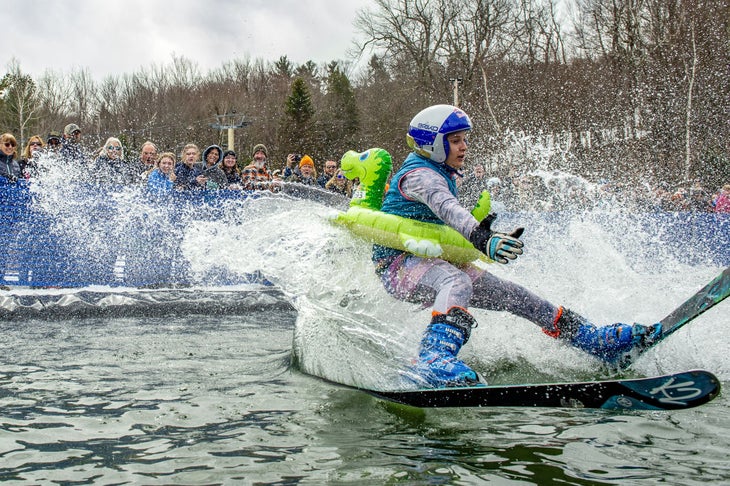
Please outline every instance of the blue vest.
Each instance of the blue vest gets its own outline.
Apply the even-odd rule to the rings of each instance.
[[[440,224],[444,224],[430,209],[428,206],[418,201],[406,199],[401,193],[399,189],[400,180],[406,174],[415,169],[424,167],[432,170],[443,176],[447,183],[452,194],[456,197],[457,193],[456,179],[452,176],[457,172],[452,168],[443,164],[434,162],[415,153],[411,153],[406,159],[399,170],[393,177],[390,183],[389,189],[385,196],[381,211],[387,213],[396,215],[425,222]]]
[[[447,183],[452,194],[457,195],[456,179],[454,177],[456,170],[444,164],[438,163],[412,152],[405,160],[399,170],[392,178],[382,206],[380,211],[420,221],[438,224],[445,224],[431,210],[427,205],[419,201],[406,199],[399,189],[399,184],[402,177],[413,170],[420,168],[428,168],[443,176]],[[375,244],[373,248],[373,262],[386,258],[401,255],[403,251]]]

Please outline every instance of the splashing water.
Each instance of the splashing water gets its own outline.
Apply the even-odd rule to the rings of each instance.
[[[428,310],[390,298],[375,275],[370,258],[370,243],[357,238],[329,221],[335,209],[309,200],[260,192],[259,197],[219,199],[208,196],[184,203],[150,199],[142,187],[118,188],[99,197],[99,189],[65,180],[65,172],[51,162],[46,176],[32,188],[36,203],[50,220],[50,231],[67,243],[72,259],[83,261],[87,271],[124,264],[130,267],[140,253],[158,260],[169,258],[185,261],[193,282],[200,285],[223,284],[235,277],[260,271],[292,300],[298,312],[293,342],[294,363],[304,372],[330,380],[374,388],[392,388],[399,385],[397,372],[415,353],[429,317]],[[566,305],[599,324],[615,322],[657,322],[727,265],[728,220],[713,220],[710,215],[629,212],[617,206],[586,211],[505,213],[496,222],[497,229],[525,226],[526,255],[506,266],[491,265],[487,268],[499,276],[516,281],[558,305]],[[535,325],[508,314],[473,310],[480,324],[460,356],[481,371],[491,383],[578,379],[599,375],[605,372],[596,361],[543,335]],[[634,368],[641,373],[668,372],[695,367],[709,368],[724,380],[730,379],[730,362],[716,343],[727,343],[730,332],[728,313],[716,308],[642,358]],[[554,194],[581,185],[580,179],[565,174],[535,173]]]
[[[429,311],[397,300],[387,294],[374,273],[370,257],[370,245],[327,221],[333,210],[307,201],[285,201],[272,197],[250,201],[247,210],[236,214],[237,221],[219,221],[190,232],[185,243],[186,253],[210,245],[208,256],[233,268],[251,271],[258,265],[270,279],[282,287],[294,300],[298,313],[293,352],[297,365],[305,372],[331,380],[368,387],[385,388],[398,386],[397,373],[417,351],[418,343],[429,318]],[[673,248],[665,233],[646,229],[665,222],[621,212],[593,212],[583,213],[519,213],[506,215],[497,222],[498,227],[526,226],[526,254],[508,266],[489,265],[489,271],[522,284],[555,303],[574,309],[598,323],[633,322],[653,323],[662,318],[713,277],[722,269],[716,262],[691,253],[692,248]],[[480,323],[461,356],[481,370],[493,383],[586,378],[606,373],[598,362],[543,335],[535,325],[508,314],[473,310]],[[706,367],[725,377],[730,376],[730,364],[714,342],[729,338],[728,317],[718,307],[644,357],[634,367],[640,373],[677,371],[691,367]],[[696,353],[696,348],[709,347],[709,352]]]

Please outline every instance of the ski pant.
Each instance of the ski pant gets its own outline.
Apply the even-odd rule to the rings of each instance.
[[[457,266],[444,260],[431,258],[423,258],[405,253],[388,262],[381,262],[380,278],[389,293],[400,300],[431,306],[434,312],[445,313],[452,307],[457,306],[466,309],[473,307],[494,311],[505,311],[524,318],[549,331],[554,330],[554,324],[558,311],[557,307],[521,286],[493,275],[471,264]]]

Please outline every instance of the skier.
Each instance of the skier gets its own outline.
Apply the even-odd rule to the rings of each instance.
[[[647,346],[661,334],[661,325],[615,324],[599,328],[579,315],[561,306],[556,306],[518,285],[500,278],[472,264],[457,266],[439,258],[424,258],[399,250],[376,244],[373,249],[373,260],[378,274],[387,291],[399,299],[432,306],[432,318],[422,339],[419,354],[412,367],[413,379],[424,386],[477,386],[486,384],[483,378],[456,356],[477,323],[468,310],[469,306],[496,311],[507,311],[536,323],[551,337],[563,340],[610,363],[616,362],[631,350]],[[519,228],[510,233],[503,233],[490,228],[496,217],[492,213],[480,223],[458,202],[456,179],[460,177],[467,149],[467,134],[473,125],[467,114],[457,107],[449,105],[434,105],[419,112],[411,121],[407,134],[408,146],[413,149],[393,177],[380,211],[426,222],[449,225],[465,237],[479,250],[498,263],[505,264],[522,254],[523,243],[519,238],[524,228]]]

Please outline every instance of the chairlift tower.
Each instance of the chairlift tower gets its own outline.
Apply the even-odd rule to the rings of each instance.
[[[234,145],[234,133],[235,129],[242,128],[252,123],[245,120],[245,115],[236,113],[234,109],[231,113],[228,113],[219,115],[215,115],[216,119],[216,123],[211,123],[210,126],[215,129],[222,130],[226,129],[228,137],[227,150],[235,150]]]
[[[458,90],[460,85],[463,84],[463,78],[459,77],[455,78],[451,78],[449,79],[453,84],[453,105],[457,107],[459,106]]]

